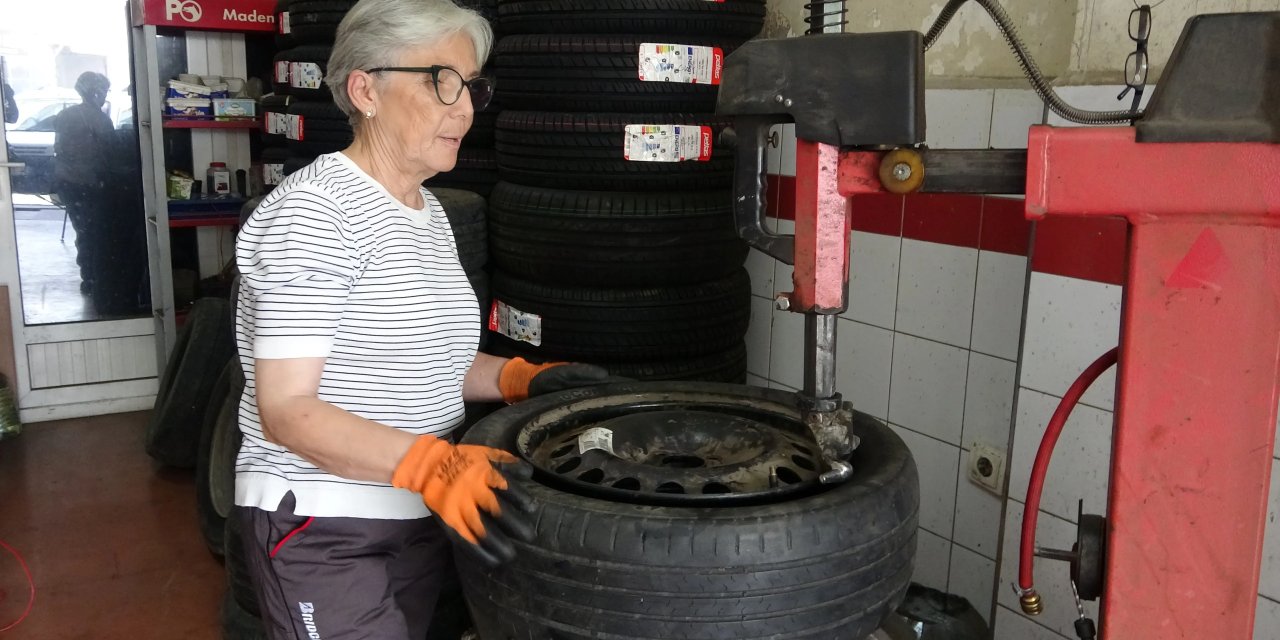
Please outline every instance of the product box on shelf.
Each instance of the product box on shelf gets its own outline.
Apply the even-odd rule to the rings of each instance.
[[[213,99],[212,103],[213,115],[217,118],[239,118],[252,117],[256,115],[256,104],[254,100],[250,99]]]
[[[177,80],[169,80],[166,92],[166,98],[173,99],[210,99],[212,92],[212,88],[203,85],[184,82]]]
[[[195,117],[208,117],[213,115],[212,101],[208,99],[176,98],[168,98],[165,103],[165,115],[170,116]]]

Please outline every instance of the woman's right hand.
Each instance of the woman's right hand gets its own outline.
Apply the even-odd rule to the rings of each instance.
[[[510,479],[531,477],[532,467],[503,450],[478,445],[455,445],[431,435],[423,435],[418,437],[393,473],[392,484],[421,494],[426,505],[440,521],[453,541],[469,550],[486,565],[495,566],[514,558],[515,550],[510,538],[529,542],[535,531],[527,518],[535,506],[530,496]]]

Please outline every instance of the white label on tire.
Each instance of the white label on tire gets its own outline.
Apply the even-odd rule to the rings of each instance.
[[[290,13],[287,11],[281,13],[280,19],[279,32],[286,35],[291,33]]]
[[[285,132],[286,138],[299,141],[304,140],[304,117],[300,115],[287,115]]]
[[[658,43],[642,43],[639,48],[638,78],[642,81],[669,82],[720,85],[724,54],[720,48],[713,47]]]
[[[289,82],[292,87],[307,89],[317,89],[321,87],[323,83],[323,72],[318,64],[309,62],[294,62],[290,64],[289,78]]]
[[[284,134],[287,130],[288,115],[280,112],[266,112],[264,120],[264,129],[267,134],[278,135]]]
[[[275,63],[274,79],[277,84],[288,84],[289,82],[290,63],[287,61],[279,61]]]
[[[537,346],[541,346],[541,317],[535,314],[523,312],[495,299],[492,304],[489,319],[489,329],[514,340],[525,342]]]
[[[595,427],[585,431],[579,436],[578,441],[579,455],[585,454],[588,450],[602,450],[611,455],[614,455],[611,430],[599,427]]]
[[[711,158],[712,142],[712,129],[708,126],[686,125],[649,125],[633,124],[625,126],[624,135],[624,159],[631,161],[655,162],[707,161]]]
[[[283,164],[273,163],[263,164],[263,180],[264,184],[277,185],[282,181],[284,176],[283,171]]]

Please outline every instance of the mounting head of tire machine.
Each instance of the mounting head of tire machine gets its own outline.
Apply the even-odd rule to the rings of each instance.
[[[847,197],[839,192],[837,179],[841,150],[911,148],[924,143],[923,38],[917,31],[868,34],[833,34],[747,42],[726,59],[716,112],[734,117],[732,144],[736,146],[735,213],[738,232],[750,245],[780,261],[794,265],[794,291],[780,294],[775,301],[779,309],[805,314],[804,389],[798,396],[804,423],[813,434],[828,467],[821,476],[822,483],[842,482],[853,473],[848,458],[859,443],[850,430],[852,407],[835,388],[837,316],[847,308],[850,219]],[[770,126],[795,121],[797,140],[797,216],[794,236],[778,236],[764,229],[765,156]],[[848,74],[834,70],[836,64],[850,64]]]
[[[1129,225],[1107,514],[1094,567],[1096,590],[1085,599],[1101,598],[1101,638],[1131,640],[1251,639],[1253,634],[1280,388],[1280,93],[1280,12],[1197,16],[1188,21],[1142,117],[1129,127],[1030,127],[1026,151],[925,149],[923,39],[920,33],[834,34],[749,42],[726,58],[717,112],[734,118],[732,141],[736,145],[735,214],[739,232],[749,245],[795,267],[794,291],[779,296],[778,307],[806,314],[805,389],[798,395],[801,410],[829,465],[824,482],[839,482],[851,473],[846,457],[855,447],[845,417],[849,408],[835,390],[835,323],[848,303],[849,195],[888,191],[1026,195],[1026,216],[1123,217]],[[794,121],[798,140],[794,236],[773,235],[764,229],[764,162],[770,125]]]

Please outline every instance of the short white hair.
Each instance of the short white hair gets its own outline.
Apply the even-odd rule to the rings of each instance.
[[[465,34],[475,46],[477,63],[482,66],[488,57],[493,41],[492,29],[486,20],[475,11],[457,6],[450,0],[360,0],[340,22],[324,80],[329,86],[335,103],[355,125],[360,119],[347,91],[347,80],[352,71],[388,66],[397,66],[405,49],[423,46],[430,46],[457,34]]]

